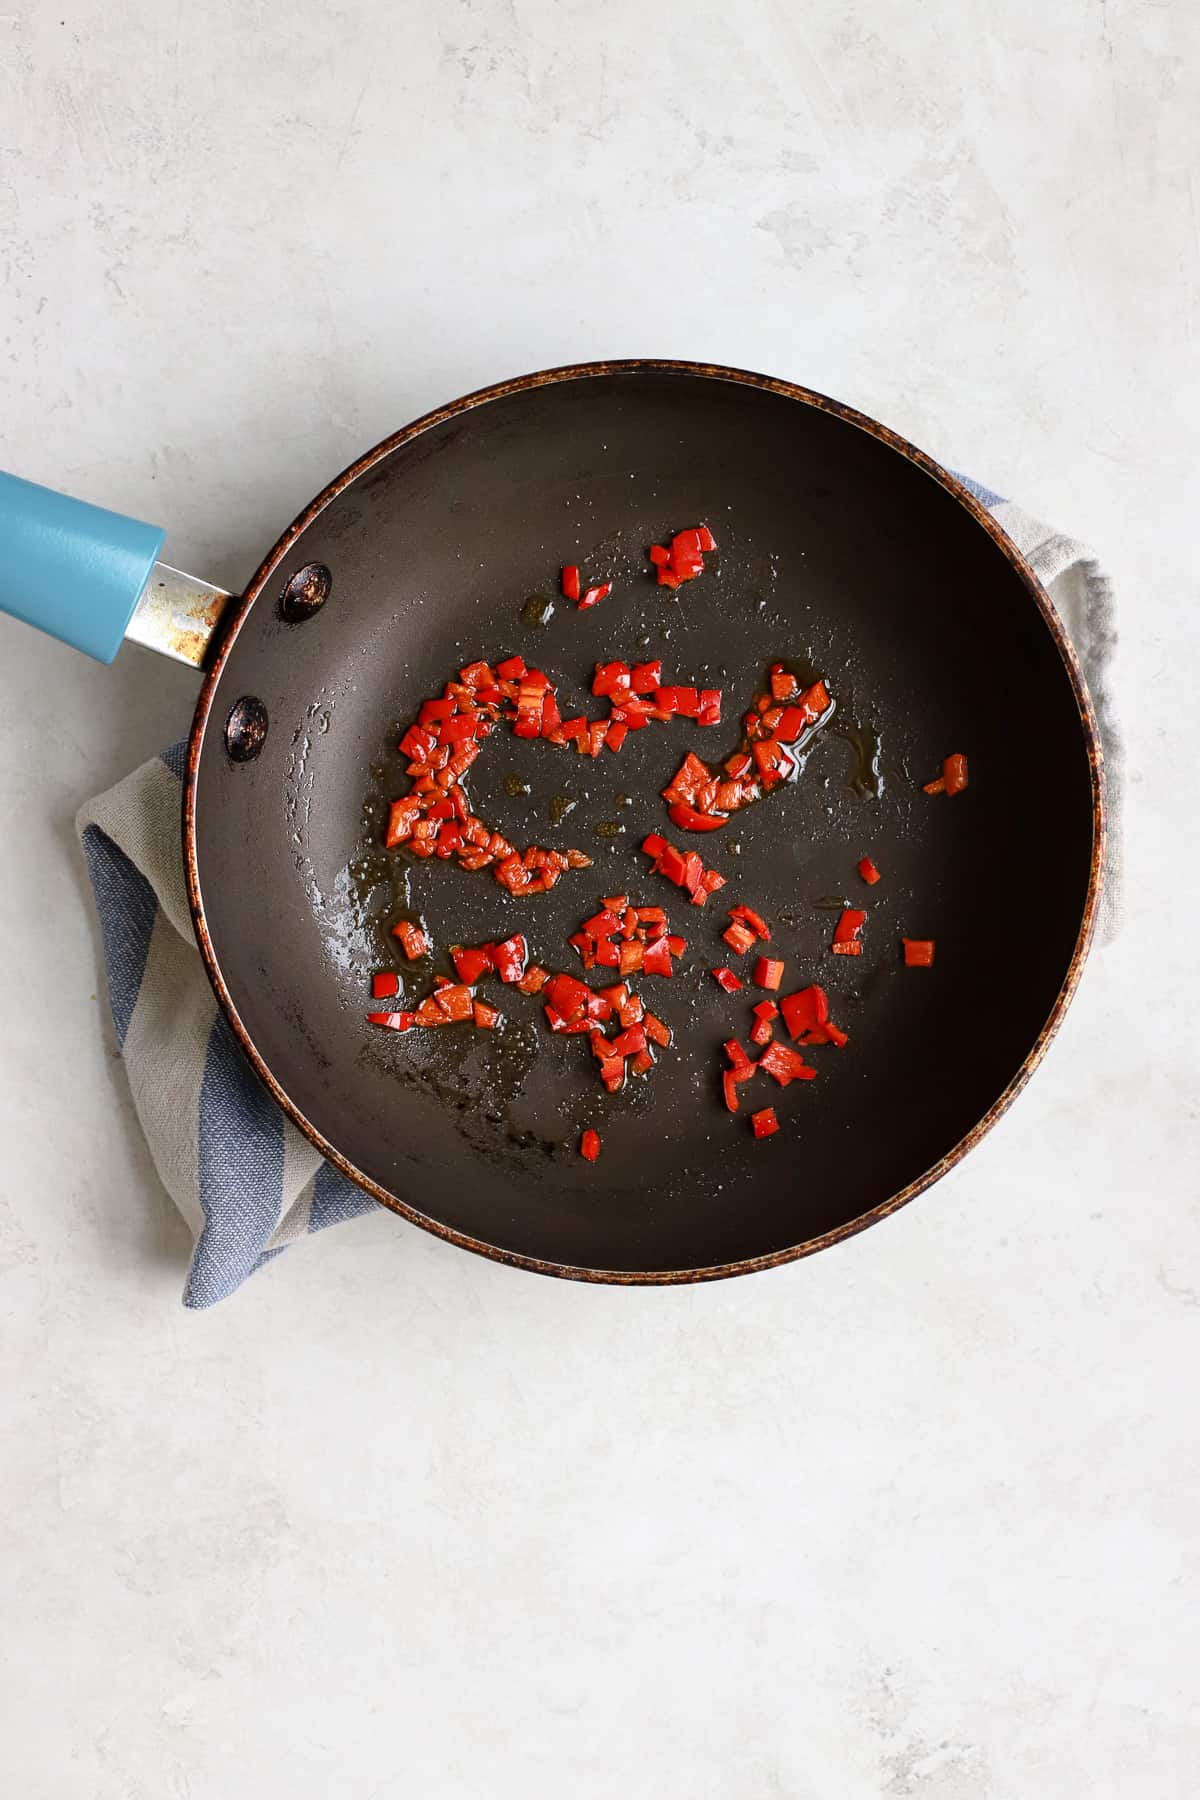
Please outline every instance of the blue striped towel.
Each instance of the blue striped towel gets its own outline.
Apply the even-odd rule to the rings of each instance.
[[[298,1239],[373,1209],[373,1201],[324,1161],[284,1116],[244,1060],[206,979],[194,942],[185,893],[179,829],[184,745],[179,743],[82,808],[76,822],[99,914],[112,1019],[137,1109],[159,1175],[196,1236],[183,1304],[200,1309],[227,1297],[252,1273]],[[1119,866],[1120,755],[1108,684],[1108,667],[1114,643],[1112,586],[1091,552],[972,482],[968,484],[1030,560],[1055,602],[1081,655],[1104,735],[1109,772],[1111,834],[1105,927],[1108,936],[1116,928]]]

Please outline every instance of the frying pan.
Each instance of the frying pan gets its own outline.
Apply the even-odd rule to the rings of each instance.
[[[879,424],[810,390],[740,370],[663,361],[625,361],[555,369],[480,391],[420,419],[360,458],[289,525],[206,643],[224,596],[168,572],[146,578],[155,534],[123,543],[117,572],[101,525],[73,591],[137,585],[142,636],[155,636],[154,591],[168,598],[175,652],[205,661],[184,778],[183,850],[195,933],[209,977],[244,1053],[287,1114],[324,1155],[383,1204],[462,1247],[548,1274],[618,1282],[691,1281],[757,1270],[824,1247],[890,1214],[958,1162],[1006,1108],[1041,1058],[1077,984],[1096,915],[1104,836],[1102,757],[1091,703],[1060,621],[1024,559],[958,479]],[[563,715],[586,710],[594,663],[661,656],[665,678],[722,688],[729,727],[656,726],[595,761],[498,731],[470,774],[472,805],[517,844],[577,845],[594,860],[536,899],[513,899],[486,873],[380,848],[388,799],[406,789],[396,740],[421,703],[468,661],[517,653],[558,681]],[[583,1038],[550,1038],[536,1000],[501,988],[505,1030],[381,1031],[366,1023],[371,970],[400,967],[408,994],[426,992],[448,946],[525,933],[542,964],[569,968],[568,935],[611,892],[662,905],[689,946],[675,977],[645,996],[676,1033],[652,1074],[606,1096]],[[827,680],[837,706],[798,779],[704,839],[689,839],[729,884],[703,911],[652,873],[637,846],[650,829],[678,841],[658,794],[688,747],[713,760],[736,747],[739,719],[776,659]],[[820,981],[850,1045],[818,1051],[819,1078],[781,1090],[760,1077],[751,1105],[775,1105],[782,1129],[761,1142],[720,1104],[721,1042],[745,1034],[755,990],[725,996],[706,971],[732,960],[718,934],[739,898],[771,919],[788,989]],[[720,544],[703,577],[671,594],[651,581],[646,546],[703,520]],[[405,967],[388,928],[400,913],[423,918],[440,955]],[[862,957],[828,954],[838,908],[859,901],[870,909]],[[614,589],[593,611],[554,601],[562,562]],[[952,750],[969,755],[970,789],[949,801],[920,791]],[[936,939],[932,969],[903,967],[901,936]],[[581,1127],[599,1129],[604,1151],[594,1166],[577,1155]],[[854,871],[867,853],[884,873],[869,892]]]

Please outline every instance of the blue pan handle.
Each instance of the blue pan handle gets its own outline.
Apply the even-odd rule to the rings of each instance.
[[[0,472],[0,608],[105,663],[113,661],[161,550],[164,534],[160,529]]]

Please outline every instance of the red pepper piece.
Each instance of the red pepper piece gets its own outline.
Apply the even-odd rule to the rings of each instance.
[[[943,778],[946,794],[951,797],[964,790],[968,786],[967,757],[961,753],[953,753],[943,761]]]
[[[770,1019],[756,1019],[750,1030],[749,1034],[751,1041],[757,1045],[762,1046],[771,1043],[773,1035]]]
[[[923,792],[929,795],[939,795],[945,792],[945,783],[944,778],[939,777],[923,786]]]
[[[731,993],[740,991],[743,985],[742,981],[727,967],[722,967],[710,971],[714,979],[723,990]]]
[[[531,965],[526,970],[517,984],[519,991],[529,994],[539,993],[549,979],[547,971],[537,965]]]
[[[614,721],[608,725],[605,740],[608,749],[614,752],[619,751],[628,733],[629,725],[622,721]]]
[[[655,544],[650,547],[648,554],[650,562],[659,568],[668,564],[670,560],[670,551],[662,545]]]
[[[665,922],[667,916],[664,909],[656,906],[647,906],[637,908],[637,918],[644,923]]]
[[[866,921],[867,913],[861,909],[844,908],[835,927],[833,938],[833,947],[843,946],[856,942]],[[843,950],[843,954],[855,954],[861,952],[861,945],[858,950]]]
[[[831,706],[831,698],[823,680],[817,680],[803,694],[801,702],[814,722]]]
[[[829,1017],[827,996],[821,987],[813,985],[805,989],[783,997],[779,1004],[785,1024],[791,1036],[797,1040],[807,1033],[818,1031],[825,1027]]]
[[[779,1127],[777,1118],[773,1108],[768,1107],[751,1115],[751,1124],[753,1129],[754,1137],[758,1139],[771,1135],[778,1131]]]
[[[786,701],[794,696],[799,690],[799,684],[795,676],[781,665],[777,664],[772,666],[770,674],[770,685],[772,697],[778,702]]]
[[[528,948],[525,938],[519,933],[509,939],[495,945],[492,955],[493,964],[502,983],[516,984],[524,972],[528,959]]]
[[[577,565],[564,565],[561,571],[561,589],[565,598],[577,601],[580,597],[580,572]]]
[[[625,964],[624,949],[641,951],[641,961],[634,967],[639,967],[648,975],[671,977],[673,973],[670,950],[666,938],[643,946],[637,943],[623,947],[621,971],[622,975],[629,972]]]
[[[580,1143],[580,1153],[583,1158],[593,1163],[597,1160],[601,1149],[601,1141],[598,1133],[593,1129],[589,1128],[583,1132]]]
[[[401,920],[392,927],[392,933],[399,941],[407,959],[415,960],[429,953],[432,947],[427,936],[420,926],[409,920]]]
[[[377,999],[389,998],[394,996],[399,992],[400,984],[399,976],[392,972],[375,972],[372,978],[372,998]]]
[[[612,937],[621,927],[621,919],[616,912],[609,909],[606,904],[604,909],[584,922],[583,931],[593,938],[598,939]]]
[[[756,1070],[756,1065],[736,1039],[730,1039],[723,1044],[723,1049],[733,1068],[734,1079],[739,1082],[753,1078]]]
[[[681,829],[695,831],[709,831],[718,829],[728,822],[727,816],[716,816],[701,812],[686,802],[676,802],[669,807],[669,816],[672,822]]]
[[[875,885],[881,878],[881,873],[869,857],[864,856],[857,864],[857,869],[860,876],[868,885]]]
[[[693,894],[702,886],[703,870],[702,858],[695,852],[688,852],[683,859],[683,872],[680,885],[684,887],[689,894]]]
[[[658,567],[657,578],[658,585],[664,585],[673,590],[678,588],[682,578],[667,567]]]
[[[671,956],[675,958],[681,957],[687,949],[687,941],[677,934],[666,934],[666,944]]]
[[[755,942],[755,933],[739,922],[735,920],[722,934],[722,938],[736,954],[744,954]]]
[[[698,724],[705,727],[721,724],[721,710],[722,690],[700,690],[697,717]]]
[[[598,604],[611,593],[611,583],[604,583],[595,586],[589,587],[578,602],[578,610],[583,610],[591,608]]]
[[[756,1018],[762,1021],[770,1021],[776,1018],[780,1012],[777,1005],[770,1001],[763,1001],[755,1004],[752,1010]]]
[[[754,970],[753,978],[756,984],[770,991],[779,990],[785,966],[783,961],[761,957],[757,960]]]
[[[916,940],[902,939],[905,966],[914,967],[931,967],[934,961],[935,940]]]
[[[597,696],[610,696],[621,691],[629,686],[630,678],[630,670],[628,665],[619,660],[604,664],[596,663],[591,692]]]
[[[651,1012],[647,1010],[644,1014],[642,1022],[648,1038],[653,1042],[663,1048],[669,1047],[672,1041],[672,1033],[670,1029],[664,1022]]]
[[[475,1000],[472,1007],[473,1022],[476,1028],[483,1029],[494,1029],[500,1021],[501,1016],[498,1010],[488,1004]]]
[[[758,778],[764,789],[768,791],[792,775],[796,766],[784,746],[771,737],[765,741],[756,742],[753,746],[753,753],[758,770]]]
[[[641,1075],[649,1072],[655,1065],[655,1056],[646,1046],[631,1059],[630,1068],[634,1074]]]
[[[706,892],[710,894],[718,890],[726,884],[725,878],[712,869],[708,869],[703,873],[702,884]]]
[[[447,983],[436,990],[433,999],[449,1021],[458,1023],[471,1016],[472,996],[469,988],[462,984]]]
[[[864,950],[861,942],[854,940],[835,942],[831,944],[831,952],[836,955],[853,956],[860,956]]]
[[[417,1021],[417,1014],[410,1011],[371,1012],[367,1016],[368,1021],[378,1026],[402,1032],[410,1029]]]
[[[844,1047],[849,1041],[848,1035],[830,1020],[826,1020],[825,1024],[821,1028],[822,1034],[827,1042],[837,1047]]]
[[[645,854],[658,858],[668,847],[667,842],[659,834],[651,833],[642,842],[641,849]]]
[[[451,956],[460,979],[465,984],[472,985],[495,966],[488,950],[482,947],[469,947],[453,946],[451,950]]]
[[[817,1071],[805,1063],[798,1052],[778,1042],[772,1042],[760,1057],[756,1066],[785,1086],[792,1080],[810,1080],[816,1077]]]
[[[646,1034],[642,1024],[635,1024],[611,1040],[611,1049],[614,1054],[624,1057],[634,1055],[646,1047]]]
[[[658,659],[647,663],[634,664],[630,676],[630,685],[634,695],[646,695],[655,692],[661,683],[662,664]]]
[[[520,656],[512,656],[496,664],[496,674],[501,680],[512,681],[518,681],[526,676],[528,672],[526,664]]]
[[[702,552],[707,553],[714,551],[717,547],[716,541],[710,529],[706,525],[702,525],[695,530],[699,548]]]
[[[740,903],[729,910],[729,918],[741,922],[758,937],[765,941],[770,941],[771,935],[770,929],[759,913]]]
[[[581,1016],[592,996],[592,991],[583,983],[568,974],[559,973],[550,977],[546,985],[547,998],[551,1006],[565,1022],[570,1023]]]
[[[639,941],[620,943],[617,967],[622,977],[632,973],[636,973],[646,967],[645,958],[657,950],[657,946],[643,946]],[[670,972],[668,955],[666,970],[657,967],[646,970],[647,972],[661,974]]]
[[[425,700],[421,706],[418,717],[418,724],[423,727],[433,723],[439,724],[452,717],[455,711],[455,704],[452,698],[443,698]]]
[[[410,795],[394,801],[390,805],[388,823],[385,836],[385,846],[390,849],[410,837],[417,822],[421,805],[420,796]]]
[[[725,1105],[730,1112],[737,1112],[739,1108],[736,1077],[732,1071],[725,1071],[722,1076],[722,1082]]]
[[[675,847],[668,844],[664,846],[659,862],[659,870],[669,881],[678,886],[684,886],[687,867],[687,860]]]

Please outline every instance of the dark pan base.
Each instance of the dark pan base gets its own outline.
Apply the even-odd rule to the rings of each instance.
[[[215,987],[255,1065],[301,1128],[381,1200],[456,1242],[551,1272],[611,1279],[689,1279],[760,1266],[816,1248],[896,1208],[976,1141],[1034,1065],[1076,982],[1094,913],[1103,837],[1100,760],[1090,708],[1059,626],[1027,568],[958,484],[876,426],[804,391],[729,372],[634,363],[553,373],[462,402],[375,451],[315,503],[263,564],[206,681],[194,727],[186,794],[189,877],[198,933]],[[668,678],[723,687],[728,727],[652,726],[596,761],[500,735],[471,772],[473,804],[519,843],[577,844],[596,860],[545,897],[513,902],[489,876],[377,851],[387,797],[404,790],[396,739],[418,704],[465,661],[517,652],[559,681],[562,712],[602,709],[587,693],[595,660],[661,655]],[[462,1028],[400,1036],[368,1026],[370,970],[401,965],[387,927],[408,900],[441,946],[525,931],[540,961],[571,969],[566,939],[605,892],[663,905],[690,948],[675,981],[643,980],[642,993],[678,1033],[653,1075],[613,1100],[600,1087],[584,1040],[551,1040],[536,1000],[493,988],[510,1024],[498,1039]],[[730,883],[703,911],[649,872],[636,848],[647,829],[670,830],[657,793],[688,746],[714,759],[736,746],[739,718],[775,658],[826,676],[838,706],[797,783],[695,844]],[[789,988],[820,980],[851,1046],[813,1051],[820,1078],[782,1090],[763,1076],[743,1090],[745,1110],[774,1104],[782,1130],[761,1143],[720,1105],[721,1040],[746,1034],[755,991],[724,997],[706,971],[732,959],[719,937],[726,906],[742,898],[773,920]],[[647,577],[646,546],[703,519],[721,545],[706,574],[671,597]],[[589,614],[561,601],[543,627],[521,623],[530,595],[554,596],[560,562],[615,583],[612,597]],[[260,753],[234,763],[223,742],[230,709],[247,696],[262,701],[270,724]],[[870,907],[863,957],[834,959],[826,950],[841,895]],[[278,601],[296,571],[316,562],[332,576],[326,603],[290,623]],[[952,749],[969,754],[971,787],[952,801],[919,792]],[[937,938],[933,970],[901,967],[901,935]],[[576,1151],[584,1126],[600,1130],[604,1153],[593,1168]],[[885,873],[872,891],[854,873],[867,852]],[[556,828],[549,809],[561,795],[577,804]],[[417,994],[446,958],[415,966]]]

